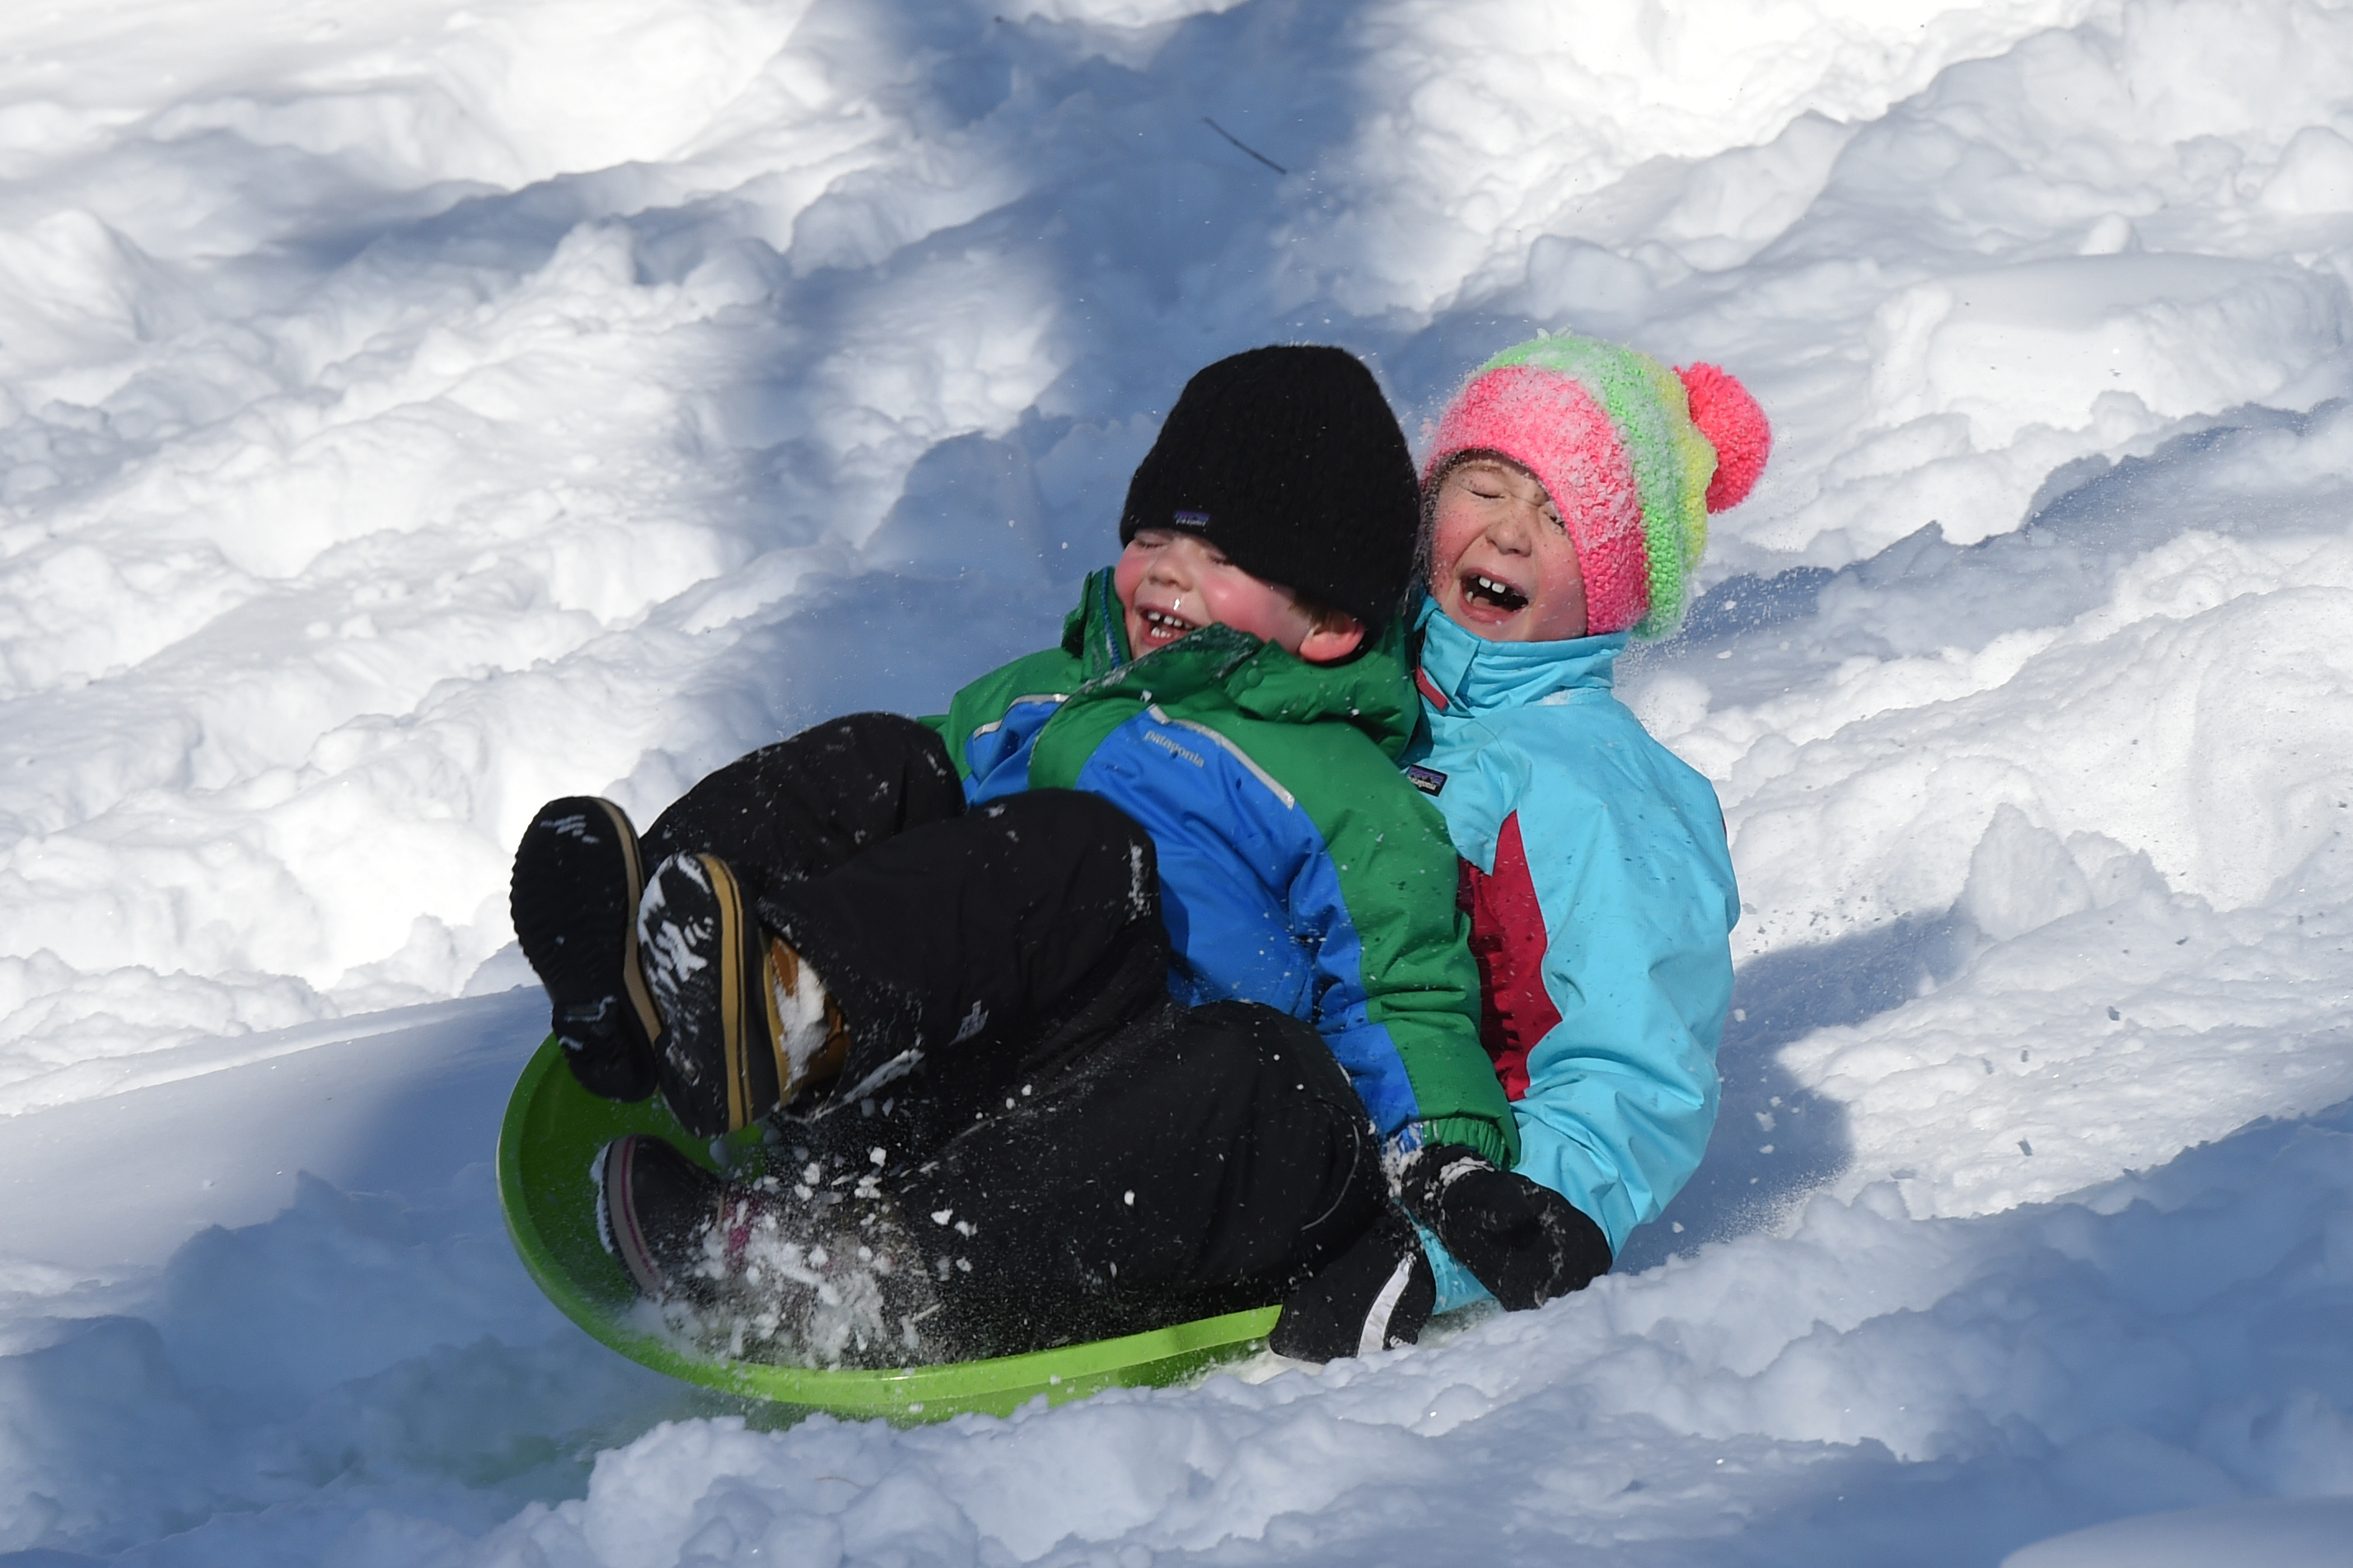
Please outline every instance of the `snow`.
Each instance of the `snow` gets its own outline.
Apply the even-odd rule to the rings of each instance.
[[[1039,0],[1001,7],[871,0],[122,0],[0,16],[0,1563],[278,1564],[1412,1561],[2066,1564],[2203,1549],[2285,1563],[2353,1498],[2353,12],[2331,0],[2041,0],[1548,5],[1524,0]],[[768,1418],[620,1362],[561,1321],[510,1255],[487,1167],[503,1095],[540,1025],[503,914],[507,855],[542,800],[601,790],[646,821],[701,771],[807,721],[864,706],[935,712],[958,682],[1050,639],[1174,389],[1212,356],[1266,340],[1335,340],[1367,354],[1414,430],[1472,364],[1539,327],[1574,327],[1739,374],[1777,421],[1776,460],[1749,503],[1720,517],[1689,631],[1629,662],[1629,700],[1723,795],[1745,902],[1723,1123],[1701,1176],[1591,1291],[1317,1374],[1263,1362],[1195,1386],[915,1430]]]
[[[2146,1516],[2063,1535],[2027,1548],[2007,1559],[2005,1568],[2095,1568],[2102,1564],[2130,1562],[2152,1568],[2189,1568],[2237,1555],[2285,1568],[2339,1563],[2353,1525],[2353,1504],[2336,1499],[2239,1504]]]

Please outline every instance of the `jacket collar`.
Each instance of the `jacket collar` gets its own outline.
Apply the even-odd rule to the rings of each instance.
[[[1065,617],[1061,642],[1064,651],[1081,661],[1082,677],[1091,683],[1126,663],[1130,656],[1122,613],[1115,596],[1113,568],[1102,568],[1090,575],[1083,585],[1079,604]]]
[[[1366,733],[1392,757],[1401,754],[1419,719],[1419,708],[1405,669],[1403,617],[1395,618],[1379,641],[1341,664],[1311,664],[1255,636],[1221,626],[1208,626],[1142,658],[1130,660],[1111,569],[1089,577],[1079,607],[1066,619],[1062,646],[1082,662],[1082,693],[1127,695],[1147,702],[1175,702],[1215,687],[1240,711],[1265,720],[1299,724],[1342,718]]]
[[[1441,614],[1435,601],[1424,597],[1413,615],[1419,646],[1417,684],[1433,710],[1454,717],[1532,705],[1572,690],[1609,691],[1614,684],[1614,662],[1628,642],[1628,634],[1622,632],[1543,642],[1493,641],[1475,635]]]

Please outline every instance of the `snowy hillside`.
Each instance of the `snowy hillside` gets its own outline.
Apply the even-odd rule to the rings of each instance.
[[[2032,1547],[2021,1567],[2157,1560],[2141,1529],[2293,1564],[2353,1528],[2353,8],[2340,0],[117,0],[0,14],[0,1565],[1345,1563],[1983,1564],[2059,1532],[2172,1509],[2213,1511]],[[646,820],[707,768],[813,719],[863,706],[934,712],[961,681],[1050,639],[1082,572],[1107,560],[1125,477],[1190,370],[1257,342],[1336,341],[1368,356],[1412,431],[1472,364],[1542,325],[1732,367],[1777,422],[1776,461],[1751,501],[1720,518],[1689,631],[1629,663],[1628,699],[1721,793],[1745,895],[1725,1117],[1701,1176],[1604,1282],[1540,1312],[1453,1326],[1415,1351],[909,1432],[814,1420],[783,1433],[611,1357],[540,1299],[501,1233],[488,1164],[503,1096],[544,1022],[505,924],[507,854],[542,799],[601,790]]]

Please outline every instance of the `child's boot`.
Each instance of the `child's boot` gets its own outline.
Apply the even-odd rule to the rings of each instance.
[[[698,1137],[712,1138],[752,1125],[839,1070],[850,1043],[843,1017],[818,978],[788,945],[763,931],[731,869],[715,854],[680,853],[664,861],[648,884],[638,912],[637,935],[653,999],[667,1024],[653,1067],[665,1100],[683,1126]]]
[[[952,1360],[956,1351],[940,1333],[938,1290],[891,1203],[869,1180],[849,1193],[766,1178],[751,1184],[729,1182],[657,1139],[633,1134],[607,1146],[598,1169],[600,1232],[642,1293],[671,1308],[677,1324],[711,1349],[729,1356],[819,1366],[887,1366]]]
[[[572,797],[551,801],[533,818],[517,850],[511,883],[511,916],[522,952],[543,982],[552,1002],[552,1027],[579,1083],[596,1094],[617,1100],[641,1099],[656,1086],[654,1047],[662,1027],[639,966],[635,916],[643,887],[638,837],[621,808],[596,797]]]
[[[709,1300],[711,1292],[698,1273],[705,1238],[720,1219],[724,1189],[723,1179],[698,1165],[660,1139],[631,1134],[604,1146],[596,1166],[598,1230],[606,1249],[620,1260],[639,1293],[654,1299]]]

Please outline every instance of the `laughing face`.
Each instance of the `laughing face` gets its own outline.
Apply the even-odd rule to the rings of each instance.
[[[1527,470],[1499,456],[1476,454],[1452,466],[1440,484],[1432,526],[1430,589],[1443,614],[1488,641],[1547,641],[1583,637],[1588,628],[1585,588],[1577,551],[1545,489]]]
[[[1138,658],[1210,623],[1222,624],[1272,642],[1311,662],[1326,662],[1352,652],[1363,637],[1363,627],[1345,616],[1343,626],[1321,622],[1285,588],[1247,573],[1200,535],[1180,530],[1143,528],[1125,547],[1114,568],[1113,588],[1122,606],[1130,650]]]

